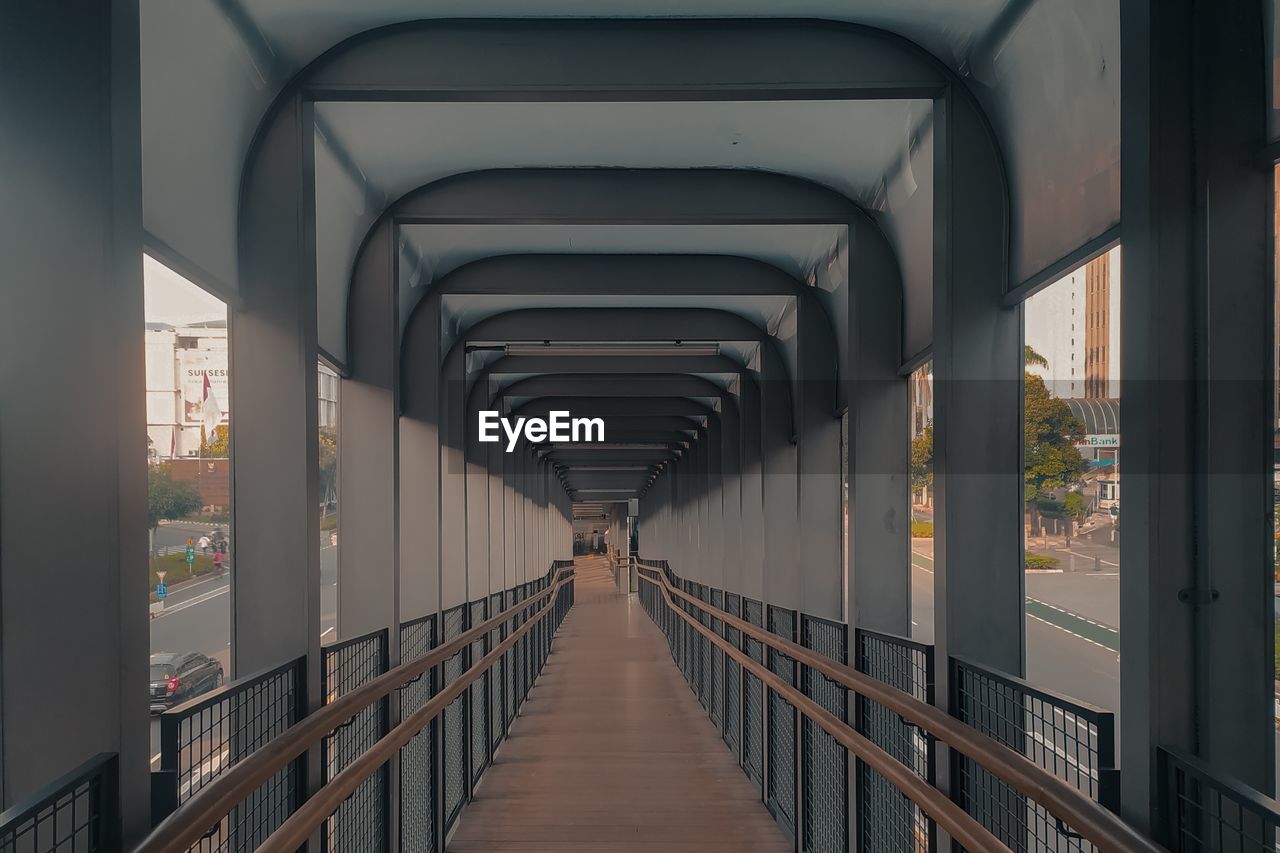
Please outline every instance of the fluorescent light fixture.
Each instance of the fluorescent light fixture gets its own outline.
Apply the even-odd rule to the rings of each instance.
[[[584,472],[613,472],[636,471],[648,471],[651,466],[643,465],[622,465],[618,466],[568,466],[570,471],[575,473]]]
[[[632,493],[637,490],[631,488],[607,489],[599,488],[593,489],[574,489],[575,492],[581,494],[591,494],[606,493],[610,494],[621,493]]]
[[[614,443],[601,442],[597,443],[557,443],[549,446],[554,450],[584,450],[605,451],[628,450],[671,450],[671,444],[658,442],[652,443]]]
[[[643,342],[562,342],[546,341],[541,343],[514,343],[505,345],[505,354],[509,356],[582,357],[636,357],[719,356],[721,346],[715,342],[653,341]]]

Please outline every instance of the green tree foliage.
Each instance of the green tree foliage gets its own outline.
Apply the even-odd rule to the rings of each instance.
[[[337,480],[337,439],[336,430],[329,427],[322,427],[319,431],[319,461],[320,491],[326,506],[336,498]]]
[[[1085,500],[1083,494],[1076,492],[1069,492],[1065,497],[1063,503],[1063,512],[1065,517],[1075,520],[1077,522],[1082,522],[1085,517]]]
[[[933,426],[931,421],[911,442],[910,453],[910,485],[913,492],[926,487],[931,487],[933,483]]]
[[[220,424],[215,427],[213,435],[202,441],[199,455],[203,458],[229,458],[229,424]]]
[[[198,512],[202,506],[202,498],[190,483],[174,481],[171,475],[171,467],[167,464],[151,465],[148,472],[148,523],[151,530],[155,529],[161,520],[180,518]]]
[[[1085,464],[1075,444],[1084,437],[1084,425],[1071,412],[1065,401],[1051,396],[1043,378],[1026,371],[1024,379],[1024,465],[1025,499],[1029,501],[1050,496],[1055,490],[1065,488],[1077,482],[1084,473]]]
[[[1033,366],[1048,367],[1048,360],[1029,345],[1024,345],[1024,366]]]

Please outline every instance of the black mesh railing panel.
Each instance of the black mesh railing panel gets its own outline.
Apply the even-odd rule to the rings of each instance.
[[[495,751],[505,733],[504,702],[503,694],[505,687],[505,655],[493,665],[489,675],[490,693],[489,701],[490,739],[491,751]],[[496,616],[504,610],[504,593],[495,593],[489,597],[489,610],[490,618]],[[495,649],[507,635],[504,627],[500,626],[488,633],[489,649]]]
[[[1034,687],[1014,677],[959,660],[952,659],[953,708],[957,718],[1027,756],[1032,762],[1109,807],[1115,803],[1114,738],[1114,716],[1109,712],[1087,706]],[[956,789],[961,806],[1015,851],[1050,851],[1054,853],[1093,852],[1096,848],[1057,821],[1042,806],[1022,796],[974,762],[960,755],[955,762]]]
[[[182,804],[218,776],[286,730],[299,719],[303,700],[303,659],[299,659],[262,674],[245,679],[161,714],[161,769],[176,790],[168,792],[172,802]],[[254,850],[300,805],[304,762],[301,757],[278,772],[238,805],[191,849],[202,852]]]
[[[508,730],[514,718],[517,707],[518,674],[517,669],[517,652],[514,646],[504,654],[503,666],[504,674],[504,730]],[[517,604],[517,595],[515,590],[509,590],[505,595],[507,609]],[[512,618],[510,631],[519,626],[519,618]]]
[[[435,720],[421,730],[400,750],[400,827],[401,849],[433,853],[437,848],[435,836],[436,816],[435,810],[436,794]],[[406,662],[420,657],[437,646],[435,614],[405,624],[401,628],[401,656]],[[435,693],[434,670],[430,670],[416,681],[400,689],[401,718],[405,717],[420,709]]]
[[[709,638],[698,633],[697,638],[699,650],[699,697],[704,707],[712,714],[712,695],[713,671],[711,657],[711,649],[713,645]],[[698,584],[698,590],[699,598],[706,603],[710,601],[710,589],[704,585]],[[706,610],[699,609],[698,613],[701,624],[706,627],[711,627],[712,621]]]
[[[814,722],[806,718],[802,720],[802,747],[804,775],[803,826],[804,849],[810,853],[831,853],[848,850],[848,751]],[[847,628],[845,624],[806,615],[801,618],[801,645],[839,663],[847,663]],[[841,721],[848,721],[848,690],[808,667],[801,667],[802,691]]]
[[[742,673],[740,664],[725,656],[724,679],[725,713],[724,740],[736,754],[739,750],[742,715],[742,688],[741,677]],[[737,593],[725,593],[725,612],[735,616],[741,616],[741,599]],[[741,648],[742,635],[738,629],[725,625],[725,638],[736,647]]]
[[[358,853],[379,853],[389,848],[389,792],[388,767],[384,765],[357,788],[322,825],[321,842],[322,850]],[[322,648],[322,688],[325,705],[386,673],[388,667],[387,634],[384,630]],[[325,781],[329,781],[386,734],[389,726],[388,703],[385,698],[365,709],[322,741],[322,763]]]
[[[763,685],[760,679],[744,670],[743,730],[744,734],[743,767],[748,776],[758,785],[763,786],[764,752],[765,746]],[[761,602],[746,598],[743,603],[744,620],[753,625],[763,627],[763,606]],[[744,650],[751,659],[764,664],[763,645],[757,640],[743,634]]]
[[[1171,849],[1179,853],[1280,853],[1280,811],[1273,800],[1237,783],[1225,782],[1215,777],[1208,768],[1195,759],[1181,757],[1162,749],[1159,753],[1160,772],[1164,788],[1164,810],[1169,820],[1167,834]]]
[[[710,717],[723,735],[724,709],[724,654],[722,649],[711,643],[707,643],[710,647],[710,670],[708,696]],[[723,591],[711,588],[709,601],[712,607],[718,610],[724,610]],[[722,619],[712,618],[709,625],[717,636],[724,636]]]
[[[859,760],[856,816],[861,848],[903,853],[933,849],[935,842],[934,823],[882,775]],[[856,639],[856,669],[927,703],[932,703],[933,667],[932,648],[901,637],[859,630]],[[895,713],[864,697],[858,697],[855,723],[858,731],[924,779],[932,782],[932,742],[920,730],[906,723]]]
[[[797,786],[796,781],[796,712],[793,706],[771,689],[768,693],[768,756],[767,803],[782,829],[792,838],[795,834]],[[768,609],[768,631],[789,640],[795,640],[797,618],[795,611],[771,606]],[[769,669],[789,684],[796,684],[796,665],[792,659],[770,648],[768,653]]]
[[[467,694],[464,690],[444,711],[441,743],[443,771],[444,834],[448,833],[465,803],[468,779],[466,759],[467,745]],[[444,612],[442,622],[442,644],[460,636],[465,631],[466,605],[459,605]],[[449,685],[461,675],[465,668],[465,648],[444,662],[442,669],[442,688]]]
[[[119,765],[115,754],[105,754],[85,763],[32,798],[0,815],[0,853],[113,853],[120,849],[120,827],[116,805],[118,798]]]
[[[488,764],[489,757],[488,714],[489,691],[488,686],[489,677],[487,672],[471,683],[469,689],[469,703],[470,731],[469,744],[471,783],[473,787]],[[476,627],[486,620],[487,598],[470,603],[469,609],[468,627]],[[486,638],[482,638],[470,644],[468,666],[475,666],[487,652]]]

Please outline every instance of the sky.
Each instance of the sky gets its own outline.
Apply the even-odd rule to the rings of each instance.
[[[179,325],[208,320],[226,320],[226,305],[220,300],[206,292],[150,256],[144,254],[144,292],[145,318],[147,322],[161,322]]]

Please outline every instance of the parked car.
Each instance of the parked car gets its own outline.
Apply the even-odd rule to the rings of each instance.
[[[150,705],[152,713],[161,712],[218,687],[225,683],[222,663],[201,653],[153,653],[150,658]]]

